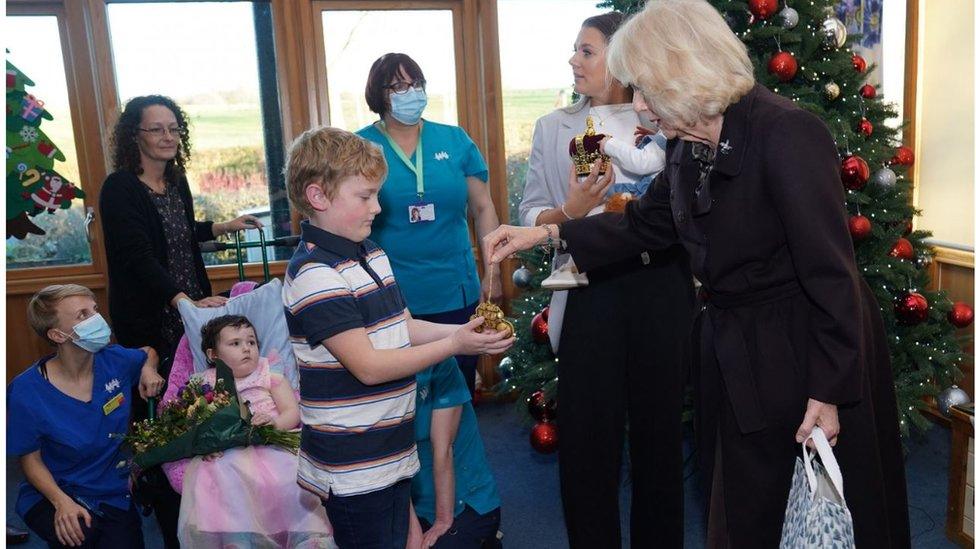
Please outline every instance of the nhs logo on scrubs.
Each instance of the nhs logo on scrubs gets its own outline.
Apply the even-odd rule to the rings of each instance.
[[[445,151],[441,151],[434,154],[434,156],[435,160],[439,160],[440,161],[449,159],[449,153]]]
[[[115,378],[105,384],[105,392],[112,392],[120,387],[120,381],[116,378]]]

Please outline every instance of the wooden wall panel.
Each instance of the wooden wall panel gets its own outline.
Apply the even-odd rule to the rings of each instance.
[[[26,318],[27,306],[34,292],[24,294],[12,295],[8,294],[6,301],[6,339],[7,343],[6,356],[6,379],[8,383],[27,368],[35,361],[41,357],[54,352],[54,347],[39,337],[28,324]],[[96,301],[100,310],[107,319],[108,303],[106,289],[94,289]]]

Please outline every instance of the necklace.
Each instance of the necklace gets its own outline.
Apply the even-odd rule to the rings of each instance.
[[[597,125],[604,128],[606,120],[610,119],[631,107],[630,103],[622,105],[617,105],[615,109],[607,112],[605,116],[601,116],[598,111],[596,110],[603,106],[595,106],[590,108],[590,114],[597,118]]]

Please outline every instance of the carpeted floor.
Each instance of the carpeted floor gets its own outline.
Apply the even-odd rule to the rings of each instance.
[[[489,459],[497,480],[502,501],[502,527],[505,548],[559,549],[567,547],[559,496],[557,455],[541,455],[533,451],[528,442],[530,425],[523,423],[512,404],[483,404],[477,408],[482,434]],[[949,434],[947,429],[935,425],[925,437],[908,443],[907,468],[913,547],[923,549],[952,547],[944,534],[946,516],[947,472],[949,453]],[[694,468],[688,464],[686,487],[685,545],[690,548],[703,547],[703,523],[701,497]],[[7,459],[6,520],[21,526],[21,521],[13,512],[17,485],[23,477],[15,461]],[[147,549],[161,548],[158,527],[151,517],[143,522]],[[629,490],[625,485],[621,497],[623,539],[628,540]],[[26,548],[41,548],[46,546],[33,535],[29,543],[19,546]]]

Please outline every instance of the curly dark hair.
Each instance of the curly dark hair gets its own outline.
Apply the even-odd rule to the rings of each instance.
[[[191,155],[191,147],[187,115],[176,102],[168,97],[160,95],[136,96],[127,102],[114,128],[112,138],[112,159],[115,170],[124,170],[138,175],[143,173],[137,137],[144,109],[154,105],[159,105],[167,108],[175,115],[178,125],[184,129],[184,134],[180,137],[181,144],[174,159],[167,162],[164,174],[167,180],[175,182],[179,177],[183,176]]]
[[[229,327],[242,328],[249,327],[255,330],[256,341],[261,341],[257,339],[256,329],[246,316],[239,315],[222,315],[214,318],[207,322],[201,329],[201,347],[206,355],[207,350],[216,349],[220,337],[220,333],[224,328]]]

